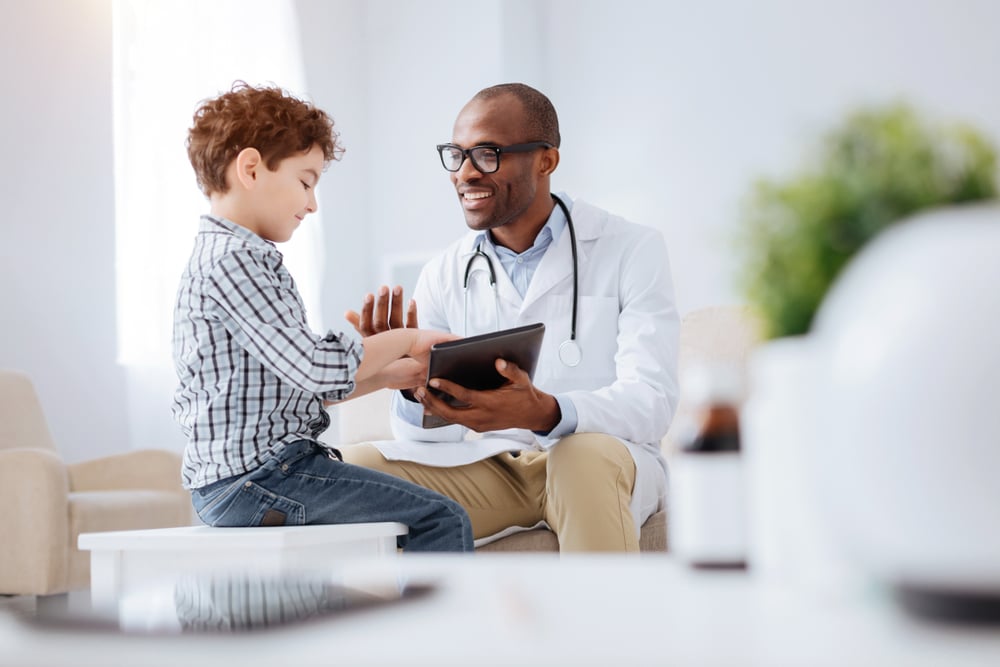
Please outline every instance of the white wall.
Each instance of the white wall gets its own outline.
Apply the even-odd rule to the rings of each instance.
[[[1000,51],[993,27],[1000,24],[1000,7],[988,0],[965,0],[957,4],[898,0],[821,2],[778,0],[754,3],[707,0],[701,3],[578,0],[459,2],[455,0],[342,2],[336,11],[318,0],[299,0],[305,43],[314,56],[306,71],[312,94],[343,124],[348,151],[343,162],[331,168],[321,185],[326,210],[328,263],[324,297],[326,326],[341,327],[343,309],[358,307],[362,295],[386,279],[380,265],[388,258],[423,257],[446,244],[465,228],[449,181],[433,153],[433,145],[449,138],[457,110],[481,87],[505,81],[524,81],[548,93],[560,114],[563,133],[562,162],[553,185],[662,230],[669,243],[680,311],[742,299],[734,278],[735,234],[742,199],[755,177],[784,174],[803,158],[806,144],[855,105],[904,97],[940,117],[968,119],[1000,140],[1000,89],[989,85]]]
[[[549,92],[560,111],[564,137],[562,177],[573,191],[662,230],[668,240],[681,311],[741,297],[733,278],[733,234],[742,198],[755,177],[781,175],[799,163],[809,142],[857,104],[885,102],[901,96],[941,119],[967,119],[1000,140],[1000,92],[995,65],[1000,61],[1000,4],[989,0],[962,0],[958,2],[895,0],[770,0],[749,3],[715,0],[697,2],[625,2],[554,0],[547,2],[545,61],[551,74]],[[603,36],[599,49],[585,35]]]
[[[3,217],[0,255],[0,367],[27,371],[36,385],[57,447],[72,461],[128,449],[123,410],[125,395],[123,374],[116,364],[114,217],[112,173],[111,21],[110,0],[79,2],[33,1],[0,3],[0,138],[0,199]]]
[[[935,117],[968,120],[1000,140],[1000,88],[992,85],[992,63],[1000,62],[999,5],[989,0],[962,0],[958,3],[854,0],[824,1],[768,0],[756,3],[709,0],[700,3],[591,0],[498,0],[470,3],[448,0],[415,3],[396,0],[338,3],[352,10],[319,12],[321,0],[300,0],[306,44],[315,55],[306,72],[316,99],[346,124],[348,152],[343,163],[332,167],[321,187],[328,215],[328,253],[345,261],[330,263],[325,283],[328,326],[340,326],[342,312],[381,281],[384,258],[426,256],[465,229],[451,186],[433,151],[433,145],[449,138],[455,114],[479,88],[519,79],[548,93],[559,111],[563,133],[562,161],[553,186],[660,229],[668,239],[681,311],[742,298],[734,277],[734,234],[743,198],[755,178],[786,174],[804,159],[808,143],[859,104],[906,98]],[[371,252],[352,253],[357,243]]]
[[[327,267],[324,282],[324,326],[338,328],[347,326],[341,314],[347,309],[358,309],[363,295],[385,280],[384,265],[387,257],[425,257],[465,229],[449,180],[441,166],[433,146],[449,139],[455,114],[475,91],[502,79],[505,31],[497,27],[508,9],[501,0],[461,3],[450,0],[408,2],[397,0],[296,0],[300,11],[308,83],[313,100],[333,115],[347,150],[342,161],[331,165],[319,186],[326,228]],[[464,55],[474,43],[476,57]]]
[[[732,237],[741,197],[756,176],[786,173],[798,160],[806,142],[858,103],[905,96],[937,116],[970,120],[1000,141],[1000,93],[993,64],[1000,62],[1000,4],[987,0],[933,1],[873,0],[728,2],[712,0],[697,3],[609,0],[425,0],[297,0],[310,96],[334,116],[348,150],[343,161],[330,167],[320,186],[327,265],[323,281],[323,312],[313,319],[325,327],[343,327],[342,314],[380,281],[384,257],[423,255],[441,247],[465,229],[448,177],[438,164],[433,145],[449,138],[458,109],[482,86],[519,79],[548,92],[561,116],[564,144],[554,187],[662,229],[669,242],[681,311],[738,298],[732,279]],[[0,249],[1,366],[23,368],[35,379],[60,448],[73,460],[144,443],[127,443],[122,374],[116,365],[111,124],[110,0],[44,0],[31,3],[0,0],[3,165],[0,169],[5,237]]]

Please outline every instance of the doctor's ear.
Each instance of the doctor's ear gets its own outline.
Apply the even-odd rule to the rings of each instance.
[[[540,170],[540,175],[545,176],[549,175],[555,171],[559,163],[560,158],[558,148],[553,147],[544,150],[541,155]]]
[[[256,148],[248,147],[240,151],[235,160],[235,177],[243,188],[250,189],[256,185],[257,174],[258,170],[263,166],[262,156]]]

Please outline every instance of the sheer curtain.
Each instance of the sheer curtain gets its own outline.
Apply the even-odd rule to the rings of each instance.
[[[190,251],[200,215],[209,207],[197,184],[185,150],[186,134],[199,101],[229,89],[236,79],[253,84],[274,84],[307,99],[297,19],[292,0],[114,0],[114,95],[118,356],[129,380],[129,422],[132,447],[160,446],[178,449],[184,443],[170,416],[169,405],[176,379],[172,370],[171,349],[173,301],[183,267]],[[319,264],[323,245],[318,214],[312,215],[290,242],[280,246],[310,314],[318,314]]]

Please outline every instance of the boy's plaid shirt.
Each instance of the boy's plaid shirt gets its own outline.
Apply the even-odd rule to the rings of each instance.
[[[302,300],[276,246],[231,221],[203,215],[194,248],[178,290],[174,316],[173,357],[180,384],[174,395],[173,413],[189,440],[184,454],[183,481],[187,488],[196,488],[255,469],[285,444],[304,439],[316,441],[331,421],[322,401],[340,401],[354,390],[353,379],[363,353],[361,346],[345,335],[329,332],[321,338],[309,329]]]

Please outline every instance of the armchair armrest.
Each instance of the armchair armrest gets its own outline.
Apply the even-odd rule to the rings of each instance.
[[[56,453],[47,449],[25,448],[0,450],[0,533],[0,593],[9,594],[34,593],[63,589],[67,577],[69,529],[68,524],[68,502],[69,484],[66,466]]]
[[[139,489],[185,492],[181,482],[181,458],[179,454],[168,450],[148,449],[127,452],[70,465],[69,470],[70,488],[74,491],[85,491]]]

